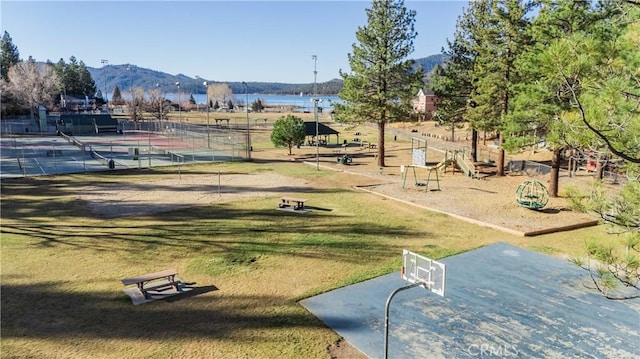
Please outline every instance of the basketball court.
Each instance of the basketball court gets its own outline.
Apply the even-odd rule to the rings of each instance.
[[[634,358],[640,356],[640,300],[612,301],[583,286],[588,274],[566,260],[548,256],[503,243],[495,244],[440,260],[446,267],[446,284],[443,297],[421,287],[415,287],[398,293],[389,304],[389,317],[388,358],[475,358],[479,357]],[[352,345],[371,358],[383,358],[385,345],[385,305],[391,293],[407,284],[397,272],[302,300],[301,304]]]

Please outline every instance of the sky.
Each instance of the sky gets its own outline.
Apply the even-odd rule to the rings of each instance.
[[[57,61],[62,58],[66,61],[72,56],[91,67],[101,67],[105,59],[109,65],[130,64],[175,75],[179,74],[214,81],[233,81],[299,83],[323,82],[339,77],[340,69],[349,73],[348,53],[352,53],[352,45],[357,42],[355,35],[357,28],[367,24],[365,9],[371,6],[371,2],[363,0],[337,1],[318,0],[278,1],[119,1],[14,1],[0,0],[0,21],[2,33],[8,31],[23,60],[31,56],[37,61]],[[406,8],[416,11],[416,30],[418,34],[414,42],[414,53],[409,57],[420,58],[439,53],[453,37],[457,20],[469,1],[449,0],[404,1]],[[314,68],[318,73],[314,80]]]

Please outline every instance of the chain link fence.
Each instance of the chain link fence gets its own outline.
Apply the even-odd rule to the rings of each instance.
[[[245,128],[234,126],[206,126],[164,121],[148,121],[144,122],[122,121],[118,127],[117,133],[112,133],[88,136],[72,136],[60,132],[57,137],[50,133],[46,135],[31,133],[19,135],[5,133],[2,138],[2,178],[22,177],[107,170],[182,165],[196,163],[242,161],[250,158],[249,145],[249,133]]]

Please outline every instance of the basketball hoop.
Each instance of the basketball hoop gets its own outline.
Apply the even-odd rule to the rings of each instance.
[[[444,264],[430,259],[407,250],[403,250],[402,259],[401,278],[410,284],[393,291],[388,298],[385,307],[385,329],[384,352],[384,358],[388,358],[389,316],[389,310],[392,299],[398,292],[420,286],[440,296],[444,296],[445,286],[445,274],[446,268]]]

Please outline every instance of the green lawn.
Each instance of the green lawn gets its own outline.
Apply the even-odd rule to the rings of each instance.
[[[500,241],[555,255],[580,254],[584,238],[602,236],[600,227],[530,238],[518,237],[463,222],[387,199],[353,190],[347,174],[316,170],[310,166],[287,163],[273,164],[243,163],[219,165],[211,164],[183,168],[183,173],[248,172],[267,170],[303,178],[317,185],[317,191],[304,194],[317,209],[302,216],[276,210],[277,197],[262,197],[141,216],[111,219],[97,218],[77,198],[77,185],[104,182],[117,183],[126,186],[176,174],[164,169],[126,173],[108,172],[2,181],[1,257],[2,261],[1,350],[3,357],[109,358],[173,357],[178,358],[326,358],[328,346],[339,338],[296,302],[303,298],[400,269],[401,249],[406,248],[437,259]],[[176,267],[181,278],[199,288],[200,294],[180,299],[133,306],[122,290],[121,278]]]

